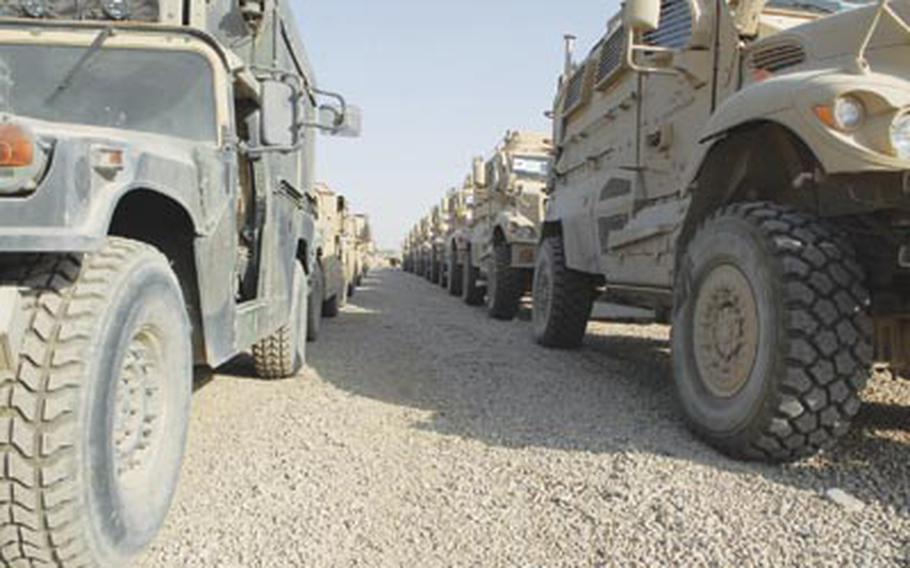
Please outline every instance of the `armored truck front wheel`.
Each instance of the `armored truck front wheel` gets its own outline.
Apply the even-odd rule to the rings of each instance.
[[[177,483],[186,438],[192,386],[191,329],[181,287],[166,258],[151,246],[125,239],[111,238],[100,252],[86,255],[46,255],[11,259],[1,273],[7,284],[19,286],[26,323],[16,374],[3,387],[4,428],[0,429],[4,465],[0,479],[8,513],[0,526],[5,541],[0,553],[0,565],[125,566],[153,539],[166,517]]]
[[[474,266],[470,249],[465,253],[465,262],[463,268],[462,294],[461,295],[463,300],[467,305],[476,306],[483,304],[484,300],[485,289],[479,285],[480,275],[480,271],[478,267]]]
[[[594,281],[589,275],[569,269],[566,264],[564,246],[561,236],[552,236],[544,239],[539,248],[533,279],[533,327],[536,341],[543,346],[557,348],[575,348],[582,344],[595,299],[596,287]]]
[[[302,267],[295,263],[289,320],[273,334],[261,340],[253,346],[252,353],[257,375],[262,378],[269,379],[288,378],[298,373],[306,362],[307,324],[307,310],[309,291],[308,281]]]
[[[458,255],[456,251],[452,250],[447,261],[448,265],[447,271],[448,279],[448,291],[450,295],[458,297],[462,295],[463,279],[463,266],[458,261]]]
[[[859,394],[869,375],[872,353],[869,311],[870,297],[864,285],[864,273],[850,245],[829,226],[811,216],[769,203],[753,203],[728,206],[705,222],[686,249],[677,273],[672,342],[674,376],[682,405],[693,429],[722,452],[737,458],[770,461],[791,461],[830,446],[847,431],[860,406]]]
[[[487,272],[488,276],[487,295],[487,306],[489,315],[495,319],[506,320],[514,319],[520,307],[521,300],[526,288],[526,281],[525,270],[512,267],[512,254],[510,244],[503,242],[495,243],[493,257],[490,262],[490,268]]]

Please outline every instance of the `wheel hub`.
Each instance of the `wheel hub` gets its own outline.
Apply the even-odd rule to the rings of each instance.
[[[151,330],[139,330],[129,343],[116,387],[116,401],[113,434],[116,473],[119,479],[125,481],[145,470],[151,460],[158,440],[157,435],[162,427],[163,396],[161,392],[162,380],[162,354],[157,340]]]
[[[736,395],[747,383],[756,359],[758,350],[758,312],[754,293],[744,274],[733,265],[722,265],[712,270],[705,278],[699,290],[695,305],[693,343],[696,362],[702,380],[706,388],[715,396],[726,398]]]

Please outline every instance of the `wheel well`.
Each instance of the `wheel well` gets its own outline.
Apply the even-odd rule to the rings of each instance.
[[[167,257],[179,280],[187,306],[193,330],[194,357],[197,363],[206,361],[200,301],[194,250],[195,227],[191,217],[178,202],[157,192],[141,189],[132,191],[121,198],[112,216],[108,234],[140,241],[156,247]]]
[[[299,240],[296,253],[296,258],[302,265],[306,273],[309,275],[310,269],[308,261],[308,243],[304,240]]]
[[[726,133],[723,139],[711,148],[690,190],[692,199],[677,247],[679,252],[694,234],[700,224],[717,209],[731,203],[746,201],[765,201],[792,206],[813,213],[818,209],[815,192],[806,191],[799,185],[806,174],[812,175],[821,170],[821,164],[803,141],[787,127],[774,122],[757,122],[740,126]]]
[[[494,230],[493,239],[493,244],[498,244],[502,243],[506,241],[505,234],[501,226],[497,226]]]

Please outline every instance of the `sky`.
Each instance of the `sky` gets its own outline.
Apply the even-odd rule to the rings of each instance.
[[[408,230],[452,187],[460,186],[469,170],[473,156],[490,154],[508,130],[535,130],[550,133],[550,125],[544,114],[551,106],[563,60],[563,34],[572,33],[579,37],[579,58],[603,35],[608,20],[618,9],[618,0],[462,0],[445,2],[435,0],[291,0],[320,88],[341,92],[352,103],[364,109],[363,135],[358,139],[321,137],[318,144],[317,177],[348,196],[355,211],[369,214],[375,239],[381,248],[397,249]]]

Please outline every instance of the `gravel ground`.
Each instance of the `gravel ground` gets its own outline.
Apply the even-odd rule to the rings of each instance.
[[[296,379],[271,383],[251,379],[247,363],[200,385],[195,396],[190,445],[177,500],[165,530],[140,565],[147,567],[202,566],[566,566],[699,564],[719,566],[808,565],[910,566],[910,383],[876,379],[854,431],[836,452],[784,468],[729,461],[693,438],[684,426],[669,374],[668,329],[662,326],[591,324],[584,349],[574,352],[546,351],[534,345],[528,320],[508,323],[493,321],[414,276],[391,270],[374,274],[336,321],[327,321],[319,343],[311,347],[311,369]],[[825,495],[834,488],[846,491],[848,500],[833,500]]]

